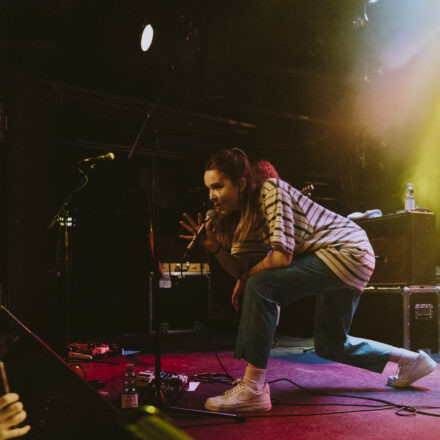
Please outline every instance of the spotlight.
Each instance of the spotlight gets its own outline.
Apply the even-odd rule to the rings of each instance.
[[[153,40],[154,32],[152,25],[144,22],[144,24],[141,32],[140,41],[141,48],[143,52],[147,52],[151,45]]]

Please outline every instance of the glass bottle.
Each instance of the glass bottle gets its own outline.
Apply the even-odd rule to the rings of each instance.
[[[126,369],[123,376],[122,386],[121,401],[121,409],[138,408],[139,405],[138,400],[138,390],[136,380],[136,375],[133,364],[127,364]]]

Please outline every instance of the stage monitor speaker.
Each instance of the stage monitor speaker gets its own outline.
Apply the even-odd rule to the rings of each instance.
[[[54,352],[40,339],[28,329],[4,307],[0,306],[0,358],[5,364],[7,374],[11,391],[18,393],[28,415],[26,423],[31,424],[31,430],[25,438],[35,440],[84,439],[113,438],[126,439],[131,438],[125,433],[119,423],[121,415],[88,384],[80,377]]]
[[[153,438],[172,440],[190,440],[186,434],[168,423],[154,407],[148,406],[122,414],[105,400],[79,376],[54,352],[41,340],[12,315],[6,308],[0,305],[0,358],[5,364],[11,392],[17,392],[28,415],[25,424],[31,424],[31,430],[24,438],[28,440],[95,440],[99,439],[114,440],[141,440]]]
[[[372,286],[391,286],[406,285],[429,286],[435,285],[435,214],[431,212],[415,211],[389,215],[377,218],[356,221],[366,232],[372,245],[376,259],[376,266],[369,283]]]
[[[160,438],[170,440],[189,440],[188,436],[170,424],[154,407],[146,406],[147,412],[142,409],[123,414],[104,399],[84,380],[80,377],[54,352],[37,336],[28,329],[11,313],[4,307],[0,305],[0,359],[4,362],[11,391],[18,393],[28,415],[25,424],[31,424],[31,429],[24,439],[31,440],[95,440],[99,439],[114,440],[140,440],[152,438]]]

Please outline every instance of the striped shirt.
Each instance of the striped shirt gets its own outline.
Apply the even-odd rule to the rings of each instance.
[[[364,290],[375,267],[375,257],[370,243],[364,230],[350,220],[327,209],[305,196],[286,182],[281,180],[272,178],[264,182],[260,190],[259,199],[261,210],[259,217],[251,232],[245,241],[232,243],[231,254],[238,257],[247,257],[254,263],[262,258],[273,249],[296,256],[312,252],[324,262],[344,283],[359,290]]]

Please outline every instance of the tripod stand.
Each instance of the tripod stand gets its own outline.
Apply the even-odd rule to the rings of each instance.
[[[161,376],[161,353],[160,326],[158,309],[159,281],[161,274],[159,268],[160,263],[157,253],[158,248],[157,244],[159,217],[159,185],[157,163],[157,153],[159,146],[157,130],[152,130],[153,135],[152,162],[152,173],[151,204],[151,224],[150,233],[153,232],[153,239],[151,247],[152,253],[153,276],[152,283],[152,301],[154,313],[153,319],[154,325],[154,344],[155,366],[155,378],[151,384],[153,388],[153,404],[160,408],[167,408],[165,397],[161,387],[162,383]],[[127,160],[131,160],[152,116],[157,109],[162,98],[170,86],[185,49],[185,45],[189,41],[193,34],[192,24],[189,22],[189,29],[184,39],[183,43],[177,56],[175,64],[171,68],[171,73],[167,81],[162,89],[159,93],[151,109],[146,115],[144,122],[131,148]],[[167,407],[171,410],[194,414],[233,418],[238,421],[245,421],[244,417],[233,414],[175,407]]]

